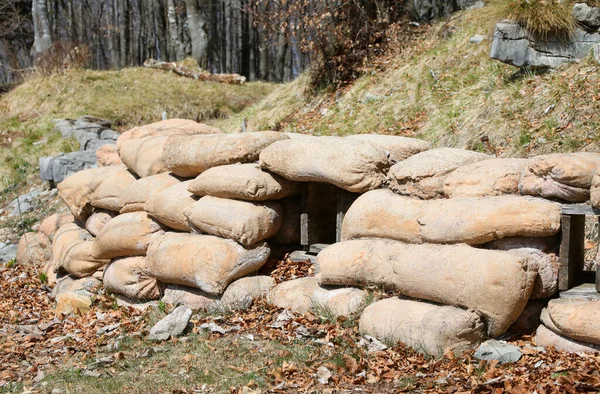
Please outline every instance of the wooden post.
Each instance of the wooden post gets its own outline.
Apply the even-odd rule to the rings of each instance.
[[[310,251],[310,245],[317,244],[330,244],[336,241],[336,215],[337,209],[336,194],[336,186],[324,183],[311,183],[304,184],[301,196],[301,244],[305,251]]]
[[[350,207],[354,201],[358,198],[359,194],[349,192],[343,189],[338,189],[337,198],[337,203],[336,226],[336,242],[340,242],[341,238],[342,226],[345,215]]]
[[[600,271],[598,262],[600,261],[600,255],[596,257],[595,268],[595,287],[597,292],[600,293]],[[599,254],[600,252],[600,241],[598,245],[597,246]],[[599,223],[600,226],[600,217],[598,217]]]
[[[585,215],[579,215],[563,214],[561,220],[562,233],[560,249],[559,264],[559,281],[558,286],[561,291],[567,290],[579,284],[584,263],[584,249],[585,227]]]

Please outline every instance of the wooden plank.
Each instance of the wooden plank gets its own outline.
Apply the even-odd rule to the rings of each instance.
[[[600,209],[594,208],[590,205],[586,204],[561,204],[561,210],[563,214],[574,215],[600,216]]]
[[[559,290],[567,290],[581,283],[584,260],[585,217],[585,215],[573,215],[563,214],[561,220],[562,233],[559,257]]]
[[[337,189],[334,185],[323,183],[316,183],[310,182],[303,185],[301,193],[301,214],[300,218],[301,234],[301,244],[306,252],[312,244],[321,243],[329,244],[335,242],[336,234],[336,223],[337,201],[336,202]]]
[[[595,284],[596,292],[599,293],[600,293],[600,270],[597,263],[598,261],[598,257],[600,257],[600,254],[599,254],[594,263],[595,267]],[[600,242],[597,246],[598,250],[599,253],[600,251]],[[600,218],[598,218],[599,222],[600,225]]]
[[[340,242],[341,238],[342,226],[345,215],[352,204],[359,196],[359,194],[354,193],[347,191],[343,189],[338,189],[337,200],[336,230],[336,242]]]
[[[587,299],[600,300],[600,293],[597,292],[594,283],[585,283],[565,291],[561,291],[559,295],[561,299],[562,298],[572,298]]]
[[[304,183],[300,186],[301,188],[301,205],[300,226],[301,238],[300,242],[304,249],[304,250],[308,250],[309,244],[309,225],[308,227],[309,216],[307,206],[308,208],[308,188],[306,183]]]

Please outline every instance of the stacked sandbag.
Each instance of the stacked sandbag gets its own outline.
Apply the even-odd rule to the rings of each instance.
[[[26,266],[43,267],[52,259],[52,247],[51,242],[47,235],[41,232],[31,232],[23,234],[17,246],[16,260],[18,264]]]
[[[388,175],[391,189],[400,194],[421,199],[430,199],[443,197],[444,193],[444,183],[449,174],[453,171],[462,166],[481,161],[491,159],[494,157],[484,154],[466,150],[451,148],[438,148],[425,151],[417,154],[392,166]]]
[[[104,288],[111,293],[118,294],[126,297],[131,300],[144,302],[146,301],[159,299],[161,294],[160,283],[154,278],[150,277],[146,274],[147,270],[146,258],[141,256],[114,259],[107,267],[104,271],[103,280]]]
[[[480,161],[459,167],[448,175],[444,182],[444,195],[450,198],[463,197],[474,197],[493,196],[509,194],[519,194],[518,186],[522,171],[528,164],[530,160],[514,158],[516,159],[492,159]]]
[[[570,202],[586,202],[590,197],[590,189],[592,185],[592,180],[600,163],[600,154],[584,152],[564,154],[551,154],[534,157],[523,171],[519,184],[519,190],[521,194],[539,196],[546,198],[562,200]]]
[[[74,222],[74,216],[70,213],[56,213],[44,219],[40,224],[38,231],[48,237],[51,242],[54,238],[55,234],[61,226],[65,224]]]
[[[143,211],[146,203],[149,199],[163,190],[180,183],[180,179],[168,173],[164,173],[142,178],[128,185],[121,195],[120,203],[121,207],[120,214],[132,212]]]
[[[128,140],[159,136],[166,136],[178,134],[188,135],[207,134],[219,134],[220,130],[216,128],[190,120],[182,119],[169,119],[150,124],[133,128],[121,134],[117,140],[116,147],[120,149],[123,143]]]
[[[376,302],[366,307],[361,316],[359,324],[359,330],[362,335],[369,335],[387,343],[401,342],[421,352],[439,357],[449,351],[460,353],[465,350],[475,347],[486,339],[486,332],[485,325],[478,314],[470,310],[464,310],[456,307],[439,305],[405,299],[391,298]]]
[[[340,188],[353,192],[360,193],[379,188],[384,185],[386,180],[385,176],[390,164],[383,148],[370,142],[347,138],[331,137],[312,137],[279,141],[271,145],[260,153],[260,166],[264,169],[277,174],[287,179],[300,182],[321,182],[333,184]]]
[[[118,212],[122,209],[122,196],[129,186],[136,181],[137,178],[125,167],[123,165],[120,170],[106,178],[93,192],[90,198],[91,205],[95,208]]]
[[[414,245],[388,240],[353,240],[334,244],[321,251],[317,257],[317,263],[320,268],[320,284],[356,286],[375,285],[399,292],[410,297],[474,310],[482,315],[487,324],[487,331],[490,336],[497,336],[503,334],[522,312],[530,296],[537,273],[537,268],[528,255],[510,252],[483,250],[464,245]]]
[[[400,136],[373,134],[358,134],[345,137],[357,140],[369,142],[378,145],[388,152],[392,161],[397,162],[402,161],[414,155],[422,152],[431,149],[431,144],[426,141],[414,138]]]
[[[263,149],[279,140],[290,139],[285,134],[269,131],[264,132],[250,132],[238,134],[204,135],[171,135],[164,145],[164,150],[162,154],[162,159],[169,171],[179,176],[186,177],[194,177],[213,167],[237,163],[250,163],[256,161]]]
[[[144,210],[154,219],[164,225],[175,230],[184,231],[192,231],[185,213],[197,199],[188,189],[192,181],[187,181],[171,185],[148,198],[143,207]]]
[[[342,227],[342,240],[362,238],[384,238],[413,243],[435,243],[439,244],[462,243],[476,245],[507,237],[547,237],[559,233],[561,215],[560,208],[557,204],[540,199],[517,196],[499,196],[484,198],[479,197],[424,201],[397,195],[388,190],[377,190],[363,194],[352,205],[345,216]]]
[[[117,215],[117,213],[112,211],[97,209],[90,216],[85,223],[85,228],[91,235],[95,237],[104,227],[111,219]]]

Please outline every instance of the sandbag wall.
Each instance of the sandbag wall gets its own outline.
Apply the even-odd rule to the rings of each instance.
[[[59,183],[59,195],[72,212],[73,220],[60,225],[52,236],[52,257],[46,268],[49,276],[69,274],[68,280],[98,278],[106,290],[139,302],[161,298],[167,303],[185,303],[196,308],[226,306],[267,292],[270,303],[300,312],[322,307],[338,316],[363,310],[368,286],[376,286],[402,295],[367,305],[360,318],[360,331],[386,341],[401,341],[434,355],[472,347],[487,338],[503,335],[523,315],[536,315],[557,290],[558,261],[556,255],[560,238],[560,207],[553,199],[579,203],[589,199],[592,178],[600,161],[600,155],[584,153],[542,156],[530,159],[498,159],[481,153],[449,148],[432,149],[428,143],[417,139],[378,135],[358,135],[346,137],[317,137],[271,132],[222,134],[214,128],[189,121],[171,120],[133,129],[121,135],[116,144],[121,163],[82,171]],[[300,184],[307,182],[329,183],[359,196],[346,213],[342,226],[342,241],[325,248],[317,257],[320,274],[275,285],[271,278],[252,276],[267,262],[273,244],[299,244]]]

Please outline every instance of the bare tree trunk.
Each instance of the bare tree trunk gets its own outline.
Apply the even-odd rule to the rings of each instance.
[[[168,11],[169,41],[170,48],[169,51],[169,60],[173,60],[177,61],[182,60],[185,56],[185,45],[180,39],[180,33],[176,10],[174,0],[168,0],[168,5],[167,3]]]
[[[197,0],[185,0],[188,25],[192,44],[192,55],[203,69],[207,67],[207,59],[208,39],[206,31],[206,21],[200,11]]]
[[[32,13],[34,25],[34,41],[32,55],[38,56],[50,48],[52,44],[52,40],[46,0],[32,0]]]

